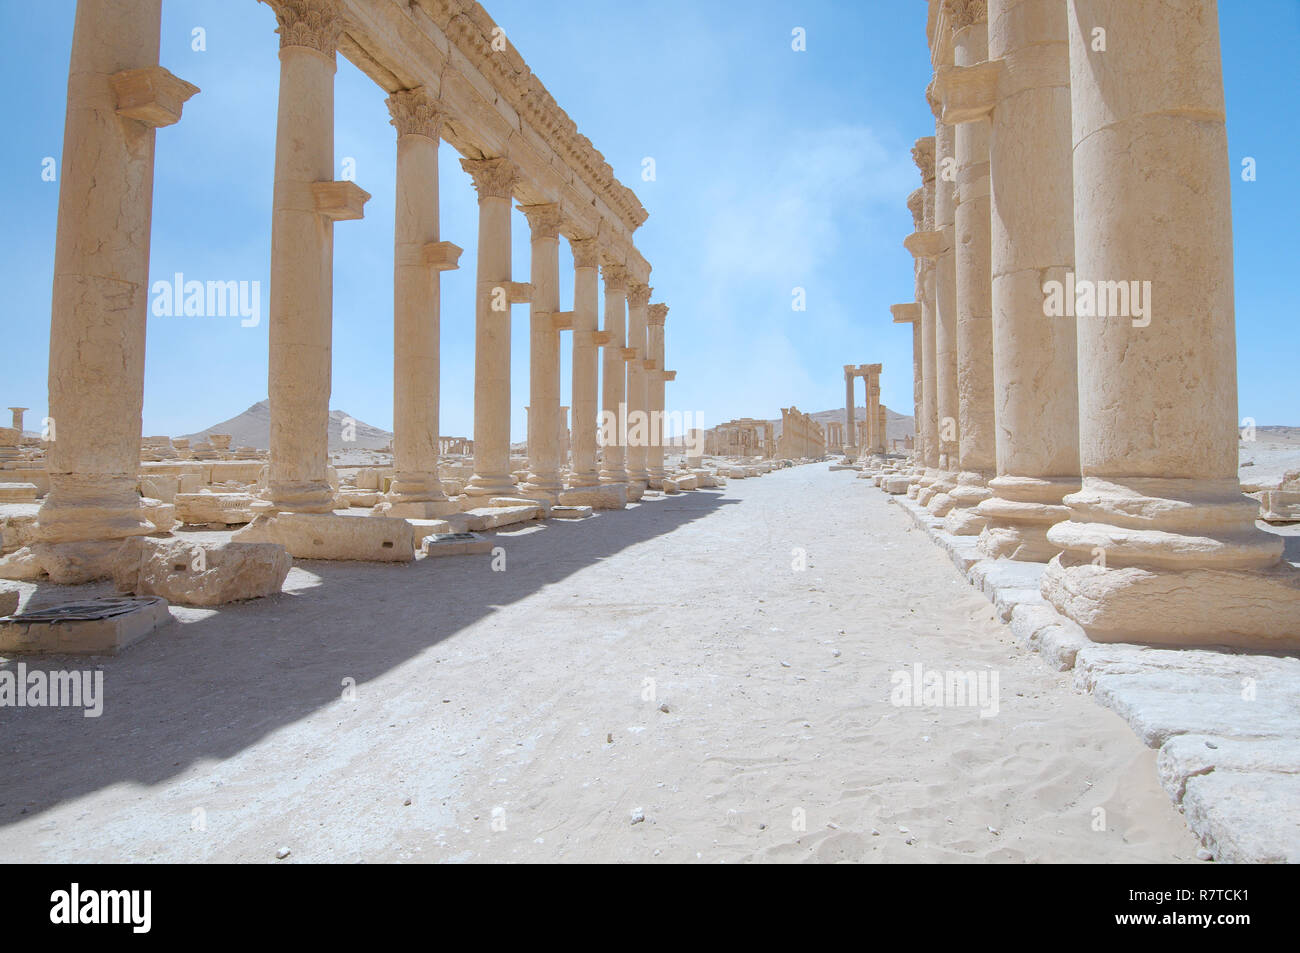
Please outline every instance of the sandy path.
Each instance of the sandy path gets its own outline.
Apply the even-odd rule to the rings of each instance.
[[[884,495],[822,464],[645,504],[578,524],[555,523],[499,537],[508,562],[495,573],[487,557],[430,560],[408,567],[303,563],[290,576],[291,593],[215,613],[187,611],[188,621],[104,664],[107,702],[99,720],[68,710],[0,709],[0,860],[270,860],[285,845],[292,860],[744,861],[841,860],[1174,861],[1194,859],[1196,844],[1155,780],[1153,757],[1122,723],[1014,643],[987,603]],[[934,670],[997,671],[999,714],[981,719],[978,708],[894,707],[890,675],[915,663]],[[346,678],[356,679],[357,699],[340,698]],[[794,548],[806,551],[807,569],[793,570]]]

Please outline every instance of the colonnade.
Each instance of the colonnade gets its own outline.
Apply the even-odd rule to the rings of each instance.
[[[334,223],[361,218],[370,195],[353,182],[334,179],[334,77],[340,48],[390,93],[386,102],[397,137],[394,243],[394,477],[380,513],[410,518],[437,517],[467,504],[447,499],[439,480],[439,370],[440,272],[457,268],[461,248],[439,236],[438,149],[444,138],[456,146],[478,194],[473,472],[464,491],[468,499],[520,494],[554,502],[566,488],[629,483],[632,494],[662,473],[662,446],[625,447],[627,427],[614,427],[597,470],[598,392],[605,412],[624,422],[635,412],[661,421],[664,407],[664,328],[667,306],[650,304],[649,265],[630,241],[647,213],[511,49],[497,50],[493,22],[473,0],[427,0],[418,17],[400,0],[266,0],[278,21],[280,71],[271,226],[269,353],[270,455],[262,513],[330,513],[334,506],[327,445],[331,379]],[[123,537],[153,533],[138,494],[155,131],[179,120],[184,102],[198,90],[158,65],[162,0],[78,0],[71,59],[56,251],[49,374],[50,414],[58,429],[49,451],[51,490],[39,511],[35,563],[59,582],[103,578]],[[510,465],[510,306],[530,305],[529,457],[527,479],[518,487]],[[560,351],[564,331],[572,332],[573,460],[567,473],[561,456]],[[511,274],[512,203],[517,202],[529,225],[532,256],[527,283]],[[575,260],[573,312],[559,311],[558,242],[567,238]],[[605,284],[604,329],[597,329],[597,265]]]
[[[822,426],[809,415],[800,411],[795,407],[781,408],[782,416],[782,429],[776,443],[777,457],[791,459],[815,459],[824,456],[827,451],[826,437]]]
[[[985,557],[1046,563],[1042,596],[1096,640],[1275,647],[1300,645],[1300,574],[1282,560],[1283,540],[1254,526],[1258,507],[1239,486],[1230,184],[1215,0],[1175,0],[1159,5],[1117,0],[929,0],[928,35],[935,78],[925,94],[935,117],[935,136],[918,140],[913,151],[923,184],[908,200],[915,231],[903,242],[915,259],[916,301],[892,308],[894,322],[912,324],[918,438],[909,494],[928,507],[953,535],[977,535]]]

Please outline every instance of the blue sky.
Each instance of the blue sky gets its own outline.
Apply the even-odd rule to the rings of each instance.
[[[924,39],[924,5],[916,0],[805,2],[491,0],[487,8],[541,79],[651,213],[636,242],[653,266],[654,299],[668,303],[669,407],[703,414],[708,425],[737,416],[778,417],[782,405],[820,411],[843,404],[842,364],[883,362],[883,400],[906,414],[912,409],[910,328],[891,324],[888,306],[913,298],[912,265],[900,242],[912,227],[905,196],[919,184],[909,146],[934,128],[921,93],[931,74]],[[239,318],[150,317],[143,432],[180,435],[223,420],[266,396],[270,222],[278,61],[273,12],[252,0],[165,0],[161,62],[200,89],[179,124],[159,132],[150,279],[260,280],[263,320],[257,328],[241,328]],[[1300,0],[1224,0],[1220,7],[1233,185],[1240,414],[1265,424],[1300,424],[1300,389],[1294,385],[1300,334],[1293,288],[1300,203],[1294,168],[1300,133],[1279,109],[1299,86]],[[0,0],[0,73],[9,92],[7,136],[0,150],[0,189],[6,210],[0,265],[7,291],[0,403],[30,405],[29,421],[44,417],[57,185],[41,180],[41,160],[61,153],[73,0]],[[357,183],[373,194],[364,220],[336,227],[333,407],[384,428],[392,425],[392,241],[395,141],[381,90],[340,56],[336,85],[336,156],[355,159]],[[442,433],[471,435],[476,196],[450,145],[441,148],[442,237],[465,248],[460,270],[442,276]],[[527,307],[513,315],[512,439],[524,437],[528,382]],[[514,215],[514,277],[528,280],[527,222]],[[572,261],[561,242],[561,306],[572,307]],[[1257,160],[1258,180],[1244,183],[1235,172],[1246,155]],[[191,30],[205,28],[207,51],[191,50]],[[807,311],[790,308],[794,287],[806,288]],[[793,28],[806,30],[807,51],[791,50]],[[642,181],[643,158],[655,158],[656,181]],[[562,400],[569,403],[569,361],[565,353]]]

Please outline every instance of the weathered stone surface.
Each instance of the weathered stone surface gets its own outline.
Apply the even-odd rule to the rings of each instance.
[[[7,616],[17,611],[20,598],[20,592],[15,589],[2,588],[0,591],[0,617]]]
[[[234,539],[240,542],[274,542],[284,546],[294,558],[394,562],[414,560],[414,536],[411,524],[403,519],[372,516],[307,513],[262,514],[246,527],[235,534]]]
[[[113,579],[119,591],[143,595],[157,595],[179,605],[212,606],[270,595],[279,592],[293,562],[285,547],[272,543],[228,542],[224,543],[196,543],[178,539],[161,540],[144,537],[134,537],[124,542],[113,567]]]
[[[176,518],[186,525],[200,525],[212,523],[231,525],[251,522],[256,514],[252,507],[258,497],[248,493],[195,493],[181,492],[174,496]]]
[[[1068,671],[1075,666],[1077,654],[1082,649],[1092,644],[1076,624],[1062,616],[1049,606],[1033,604],[1023,604],[1012,607],[1010,618],[1011,630],[1018,640],[1040,654],[1045,661],[1057,671]]]
[[[570,488],[559,493],[558,502],[563,505],[578,506],[589,506],[595,509],[623,509],[628,502],[626,484],[605,484],[594,486]]]
[[[587,518],[593,515],[593,511],[592,507],[586,506],[572,506],[556,505],[551,508],[549,518],[556,519],[575,520]]]
[[[1300,787],[1294,774],[1215,770],[1211,773],[1190,779],[1187,783],[1182,805],[1187,823],[1220,863],[1300,863]]]
[[[35,502],[37,497],[37,488],[35,484],[24,482],[10,482],[8,483],[0,483],[0,503],[14,503]]]
[[[0,654],[112,655],[171,621],[166,601],[156,597],[137,597],[86,600],[59,607],[83,618],[65,617],[52,621],[30,607],[21,614],[0,623]],[[101,615],[101,618],[85,618],[88,615]]]
[[[493,542],[472,532],[451,532],[427,535],[423,538],[421,548],[428,557],[471,554],[491,553]]]
[[[519,523],[540,519],[543,511],[541,505],[531,503],[520,505],[485,506],[467,510],[462,515],[466,518],[468,529],[473,532],[481,532]]]

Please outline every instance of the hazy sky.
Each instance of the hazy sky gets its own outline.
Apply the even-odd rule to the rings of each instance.
[[[558,101],[650,211],[636,242],[653,267],[654,300],[668,303],[668,407],[703,414],[708,425],[737,416],[778,417],[781,405],[816,411],[843,405],[842,364],[883,362],[883,400],[904,414],[912,411],[910,327],[892,325],[888,305],[913,299],[912,261],[900,243],[912,226],[904,199],[919,183],[909,147],[934,128],[922,94],[930,75],[920,0],[858,0],[854,2],[491,0],[486,7]],[[150,317],[143,432],[173,435],[197,430],[238,413],[267,395],[267,298],[278,65],[274,15],[255,0],[164,0],[161,63],[203,90],[185,106],[183,121],[158,133],[150,279],[260,280],[263,318],[258,327],[242,327],[239,318]],[[1300,0],[1224,0],[1220,3],[1233,185],[1240,414],[1263,424],[1300,424],[1300,330],[1291,282],[1297,270],[1300,191],[1294,174],[1300,134],[1285,109],[1299,87]],[[5,285],[0,403],[31,406],[30,422],[45,416],[48,335],[58,186],[41,180],[42,160],[61,153],[73,0],[1,0],[0,73],[9,92],[0,177],[5,210],[0,266]],[[392,244],[395,138],[380,89],[340,56],[336,84],[336,154],[355,160],[357,183],[372,194],[364,221],[339,223],[335,231],[334,367],[331,406],[386,429],[392,426]],[[442,277],[442,434],[471,435],[476,197],[451,145],[441,147],[442,238],[464,247],[460,270]],[[527,306],[513,311],[512,438],[524,437],[528,382]],[[528,280],[527,222],[514,214],[514,277]],[[561,307],[572,307],[572,260],[561,241]],[[1257,181],[1244,183],[1237,171],[1247,155],[1257,162]],[[791,30],[806,30],[807,51],[791,50]],[[791,309],[793,288],[806,289],[807,311]],[[193,28],[206,30],[206,52],[191,50]],[[569,403],[569,360],[564,354],[562,402]],[[655,181],[642,181],[644,158],[655,159]]]

